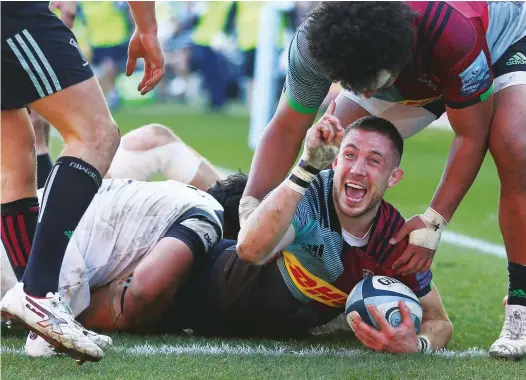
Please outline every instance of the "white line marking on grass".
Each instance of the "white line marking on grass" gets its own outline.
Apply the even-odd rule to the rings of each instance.
[[[475,250],[481,253],[493,255],[500,257],[506,257],[505,247],[501,245],[474,238],[454,232],[450,231],[444,231],[442,235],[442,242],[448,243],[454,245],[458,247],[467,248]]]
[[[375,352],[361,349],[329,348],[318,346],[313,346],[300,349],[285,345],[277,344],[273,346],[265,346],[261,345],[255,346],[231,344],[226,343],[218,344],[211,344],[176,345],[164,345],[156,346],[147,344],[130,347],[115,347],[111,350],[118,353],[139,356],[182,355],[202,355],[215,356],[222,355],[253,356],[257,355],[264,356],[315,357],[354,357],[364,355],[371,355]],[[449,358],[459,358],[488,357],[487,351],[477,347],[462,351],[440,350],[426,355]],[[24,349],[19,349],[12,346],[0,346],[0,354],[25,355]]]

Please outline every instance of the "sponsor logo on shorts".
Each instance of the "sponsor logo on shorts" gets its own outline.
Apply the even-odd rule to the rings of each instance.
[[[80,55],[84,62],[82,66],[87,66],[89,63],[87,59],[85,57],[80,48],[75,40],[76,39],[71,38],[69,42],[69,43],[77,49]]]
[[[307,297],[318,302],[325,304],[332,307],[343,308],[345,304],[348,294],[338,289],[332,285],[309,272],[297,259],[292,253],[285,251],[284,250],[283,255],[285,265],[290,277],[299,291]]]
[[[491,75],[489,66],[485,55],[482,50],[478,57],[473,61],[471,65],[464,70],[459,76],[461,80],[462,85],[460,92],[462,97],[466,98],[471,96],[478,92],[486,89],[491,86]]]
[[[519,52],[517,53],[516,53],[511,57],[510,57],[506,63],[507,66],[516,65],[526,65],[526,57],[523,53]]]

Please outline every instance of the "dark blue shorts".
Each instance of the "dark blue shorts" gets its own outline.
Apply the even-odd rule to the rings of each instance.
[[[75,36],[49,8],[49,2],[5,2],[1,3],[1,35],[2,41],[1,54],[1,109],[17,109],[22,108],[35,101],[50,95],[63,89],[91,78],[94,74],[88,62],[79,50]]]
[[[129,42],[128,41],[123,44],[113,46],[103,47],[94,47],[92,50],[92,63],[94,67],[101,65],[105,60],[109,60],[113,62],[117,67],[120,72],[124,72],[126,67],[127,56],[128,46]]]

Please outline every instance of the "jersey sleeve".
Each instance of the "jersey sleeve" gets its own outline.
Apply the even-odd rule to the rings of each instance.
[[[302,239],[302,237],[308,233],[311,226],[315,221],[321,219],[320,195],[323,196],[323,192],[322,188],[325,184],[325,182],[319,173],[318,176],[312,182],[300,201],[292,221],[292,226],[293,224],[296,239]]]
[[[165,233],[164,237],[172,237],[181,240],[189,247],[192,252],[194,257],[200,257],[206,254],[222,237],[222,227],[218,217],[214,215],[214,211],[198,207],[194,207],[189,210],[176,221]]]
[[[439,44],[435,49],[438,53],[433,58],[438,65],[443,65],[440,81],[445,103],[452,109],[461,109],[485,101],[493,92],[493,81],[494,77],[491,65],[491,58],[485,36],[485,32],[481,23],[477,20],[461,19],[445,30]]]
[[[299,28],[289,47],[288,58],[288,66],[284,89],[288,105],[296,111],[303,114],[309,114],[316,113],[321,105],[327,94],[331,85],[331,80],[326,77],[321,69],[310,56],[308,49],[308,42],[306,37],[305,24],[306,20]]]

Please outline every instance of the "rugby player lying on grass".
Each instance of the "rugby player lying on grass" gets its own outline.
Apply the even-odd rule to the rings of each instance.
[[[390,245],[389,240],[404,225],[404,219],[394,207],[383,200],[386,189],[394,186],[403,178],[403,171],[399,166],[403,150],[403,140],[396,128],[387,120],[372,116],[360,119],[343,131],[333,114],[336,104],[332,102],[326,114],[308,131],[301,161],[293,170],[289,178],[278,186],[242,223],[237,245],[238,265],[244,266],[245,289],[254,288],[252,298],[260,305],[266,297],[268,308],[274,307],[275,312],[255,316],[259,325],[265,324],[284,329],[308,328],[324,324],[342,312],[347,295],[365,274],[385,275],[397,278],[411,288],[420,299],[424,312],[420,337],[415,333],[412,320],[406,318],[400,327],[394,329],[382,323],[382,330],[378,331],[364,323],[357,315],[352,322],[355,333],[362,343],[375,350],[402,353],[444,347],[450,338],[452,327],[436,287],[432,287],[430,269],[415,275],[397,275],[391,265],[404,251],[408,243],[406,239],[395,245]],[[256,289],[264,274],[274,271],[275,281],[271,289]],[[240,292],[231,287],[231,292],[222,290],[233,305],[244,297],[236,297]],[[289,293],[277,297],[275,288],[279,285]],[[239,323],[245,323],[243,313],[234,306]],[[369,310],[377,318],[381,318],[374,308]],[[253,263],[253,267],[242,264],[241,260]],[[320,171],[332,163],[334,169]],[[252,197],[253,206],[259,202]]]
[[[131,299],[127,309],[134,317],[127,322],[142,326],[156,320],[158,316],[190,274],[192,267],[202,261],[211,247],[223,236],[234,237],[238,234],[230,235],[222,227],[224,209],[220,203],[225,204],[227,214],[236,216],[244,186],[235,194],[228,193],[222,186],[214,193],[217,187],[210,188],[208,193],[189,185],[174,181],[146,182],[127,179],[105,179],[100,189],[81,220],[68,245],[60,274],[59,291],[70,306],[75,316],[79,316],[91,303],[91,292],[115,280],[134,274],[134,279],[130,282],[126,300]],[[46,356],[53,353],[45,341],[30,333],[25,349],[31,356]],[[10,267],[2,265],[3,282],[9,275],[16,281]],[[7,260],[5,252],[2,260]],[[114,317],[118,324],[119,316]],[[97,334],[93,333],[95,343]]]
[[[407,243],[407,239],[393,247],[387,241],[403,225],[403,218],[394,208],[382,199],[386,188],[393,186],[403,177],[399,166],[403,142],[391,123],[379,118],[362,119],[346,130],[343,149],[334,164],[334,170],[325,170],[315,177],[303,196],[299,196],[285,184],[276,189],[248,220],[236,251],[236,241],[223,240],[211,249],[202,265],[198,266],[155,325],[137,325],[134,321],[132,300],[127,289],[131,277],[117,280],[93,293],[91,305],[82,316],[82,323],[94,329],[152,332],[178,332],[188,327],[198,333],[243,336],[302,336],[348,329],[345,319],[341,317],[347,294],[366,274],[388,275],[399,279],[413,289],[419,297],[424,310],[420,340],[414,331],[411,319],[406,319],[400,327],[376,331],[357,318],[354,322],[355,335],[367,346],[378,351],[409,352],[444,347],[451,336],[452,328],[436,288],[431,288],[431,272],[427,271],[420,275],[398,276],[390,269],[392,262],[400,256]],[[335,152],[325,152],[326,156],[319,162],[313,160],[332,138],[325,135],[324,145],[316,134],[318,130],[327,131],[327,117],[309,131],[307,144],[316,144],[304,157],[304,162],[320,167],[335,158]],[[367,190],[360,202],[348,204],[345,183],[350,181]],[[276,229],[287,225],[285,237],[275,237],[274,249],[265,250],[263,238],[270,239]],[[243,191],[247,179],[240,175],[230,178],[228,186]],[[225,213],[225,227],[234,232],[239,222],[234,215]],[[272,228],[254,218],[269,219],[276,207],[283,212],[273,223]],[[353,195],[364,190],[348,190]]]

